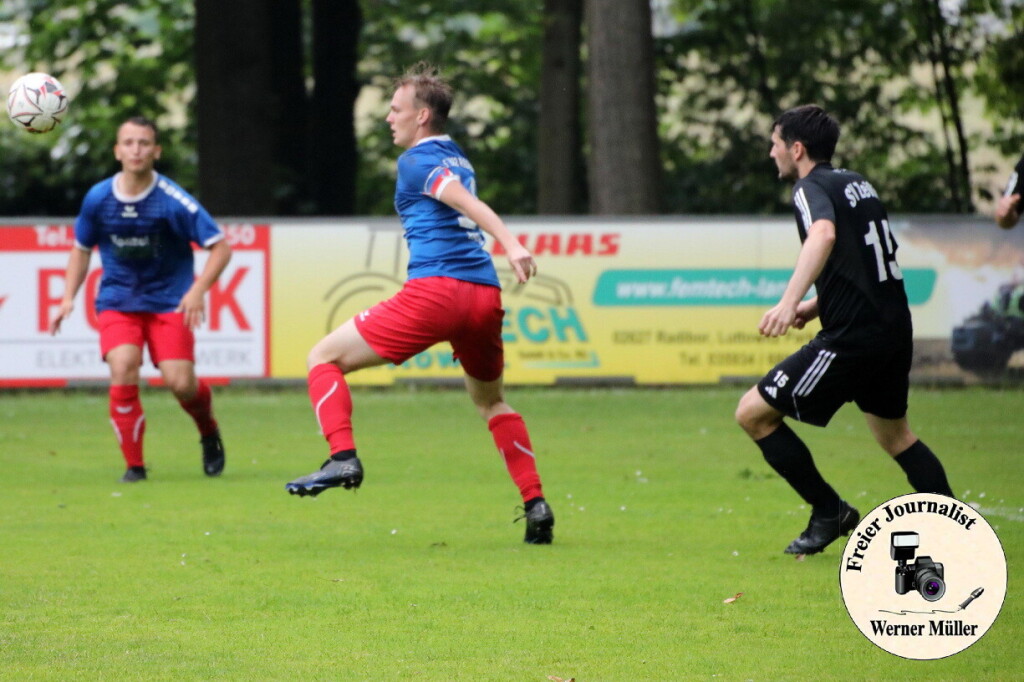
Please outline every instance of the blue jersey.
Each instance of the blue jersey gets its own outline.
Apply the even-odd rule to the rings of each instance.
[[[167,177],[154,173],[155,179],[148,189],[136,196],[125,196],[116,189],[114,176],[94,185],[86,195],[75,224],[75,238],[79,247],[88,250],[98,247],[103,267],[103,274],[96,303],[97,312],[107,310],[162,313],[174,311],[194,281],[192,242],[208,248],[223,238],[224,234],[206,210],[191,196]]]
[[[475,172],[461,148],[447,135],[426,138],[403,153],[398,160],[398,173],[395,196],[395,206],[401,220],[409,250],[408,279],[439,276],[488,285],[499,286],[492,259],[485,249],[482,231],[467,218],[438,199],[448,182],[459,182],[471,193],[476,194]]]

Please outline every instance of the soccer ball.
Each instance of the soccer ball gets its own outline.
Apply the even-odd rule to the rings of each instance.
[[[53,77],[44,73],[34,72],[25,75],[16,80],[9,90],[7,101],[7,112],[10,119],[21,128],[32,133],[45,133],[51,131],[60,123],[68,109],[69,100],[61,83]]]

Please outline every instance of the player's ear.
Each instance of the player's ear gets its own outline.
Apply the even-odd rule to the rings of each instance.
[[[159,145],[155,145],[154,150],[154,158],[155,160],[160,158],[162,151],[162,147]]]
[[[790,153],[793,161],[798,161],[806,157],[806,148],[801,141],[798,140],[793,142],[790,148]]]

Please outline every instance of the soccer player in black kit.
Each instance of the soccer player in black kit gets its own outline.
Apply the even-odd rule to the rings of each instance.
[[[897,245],[889,227],[886,210],[873,186],[856,172],[833,168],[830,163],[839,135],[839,124],[819,106],[805,105],[784,112],[773,124],[771,153],[782,180],[794,180],[793,202],[802,245],[795,269],[779,303],[764,314],[759,326],[760,334],[774,338],[819,316],[823,328],[809,343],[781,362],[741,398],[735,415],[739,424],[761,450],[766,460],[813,509],[808,527],[784,551],[791,554],[815,554],[857,526],[860,516],[821,476],[805,443],[785,424],[784,417],[823,427],[845,402],[854,401],[861,410],[876,441],[901,466],[914,490],[953,496],[943,468],[934,453],[910,430],[906,416],[912,351],[912,323],[901,272],[896,260]],[[818,296],[803,301],[813,283]]]

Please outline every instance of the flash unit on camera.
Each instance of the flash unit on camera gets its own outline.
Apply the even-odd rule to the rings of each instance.
[[[907,561],[914,558],[916,548],[920,546],[920,537],[917,532],[907,531],[899,531],[891,533],[891,538],[890,555],[892,560],[901,561]]]

